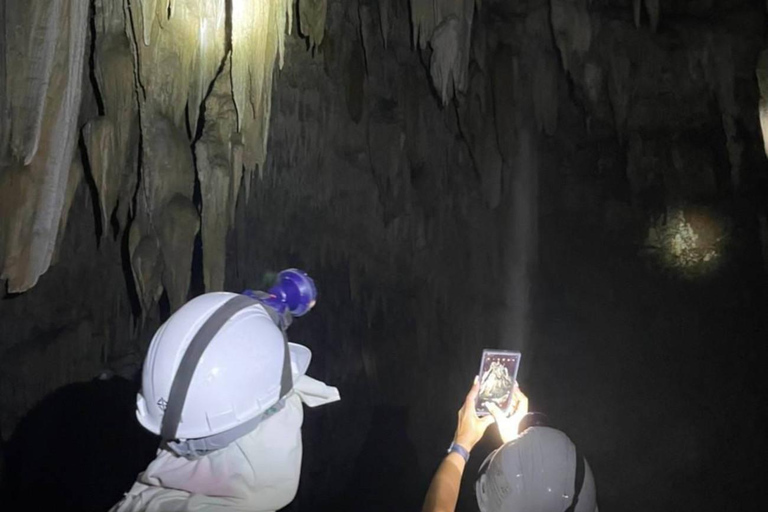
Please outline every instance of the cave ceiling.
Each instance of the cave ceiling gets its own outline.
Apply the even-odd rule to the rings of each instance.
[[[724,182],[734,190],[755,180],[749,165],[760,137],[762,68],[757,57],[763,45],[763,2],[699,0],[384,1],[108,0],[36,3],[7,0],[0,25],[5,44],[0,66],[3,97],[0,143],[0,266],[10,294],[32,289],[54,260],[78,186],[88,186],[98,206],[98,236],[125,237],[127,262],[141,310],[150,310],[165,292],[173,310],[188,298],[194,243],[201,238],[205,289],[222,289],[225,280],[227,235],[234,227],[238,201],[249,202],[267,174],[283,175],[296,195],[332,212],[337,205],[343,213],[326,217],[341,232],[366,232],[369,245],[407,240],[403,252],[424,245],[430,226],[424,212],[484,207],[491,213],[508,198],[521,133],[529,130],[567,149],[589,141],[609,141],[622,152],[623,172],[633,197],[642,197],[669,167],[664,194],[668,201],[687,201],[715,195]],[[346,185],[378,206],[354,222],[349,214],[352,202],[335,201]],[[680,163],[702,146],[703,186],[692,187]],[[337,137],[326,151],[314,146],[330,141],[322,132],[338,128],[341,114],[368,134]],[[337,170],[318,179],[301,161],[338,158]],[[320,67],[329,79],[312,91],[305,81]],[[429,145],[449,144],[452,135],[464,146],[443,154]],[[435,121],[449,131],[439,143],[427,133]],[[364,164],[368,175],[349,174],[343,167]],[[471,176],[461,177],[449,167],[469,165]],[[289,155],[268,155],[268,148],[287,146]],[[375,262],[375,250],[365,252]]]

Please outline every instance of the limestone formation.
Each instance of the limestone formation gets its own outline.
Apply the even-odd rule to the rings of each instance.
[[[628,285],[599,289],[570,251],[631,253],[676,246],[674,228],[659,239],[659,227],[685,227],[683,241],[696,238],[674,215],[689,204],[722,209],[744,238],[740,263],[768,260],[768,59],[762,2],[575,0],[5,0],[0,10],[0,210],[0,428],[5,436],[51,388],[108,367],[134,378],[152,335],[170,312],[203,291],[252,289],[280,268],[299,266],[317,277],[321,299],[302,331],[317,355],[313,365],[353,395],[346,404],[396,403],[421,412],[409,427],[422,462],[444,449],[443,440],[431,435],[442,406],[430,396],[466,393],[465,382],[424,381],[424,393],[415,393],[401,377],[432,365],[449,376],[463,374],[483,344],[518,344],[530,351],[539,262],[545,262],[553,283],[565,274],[584,281],[589,300],[557,290],[571,304],[634,296]],[[365,428],[349,433],[328,417],[337,451],[324,454],[341,481],[349,481],[352,461],[365,441]],[[539,247],[555,233],[562,238],[555,249]],[[50,373],[24,370],[26,364],[56,369]],[[578,347],[569,335],[556,350]]]
[[[42,2],[10,1],[4,3],[6,42],[5,75],[9,117],[8,122],[10,150],[10,162],[0,173],[0,277],[8,280],[8,289],[13,292],[23,292],[34,286],[51,263],[65,200],[69,171],[78,135],[78,116],[82,94],[83,67],[86,59],[85,49],[88,15],[88,0]]]

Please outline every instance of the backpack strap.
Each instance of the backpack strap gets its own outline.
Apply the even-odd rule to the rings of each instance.
[[[578,503],[580,493],[583,486],[585,474],[585,464],[584,459],[577,449],[576,452],[576,465],[574,487],[574,495],[570,506],[564,512],[574,512]]]

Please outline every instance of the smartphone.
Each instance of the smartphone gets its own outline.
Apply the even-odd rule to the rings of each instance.
[[[485,349],[482,355],[479,374],[479,391],[474,405],[478,416],[485,416],[490,414],[484,405],[488,402],[495,403],[502,411],[507,412],[511,409],[513,402],[512,398],[521,357],[521,352],[490,349]]]

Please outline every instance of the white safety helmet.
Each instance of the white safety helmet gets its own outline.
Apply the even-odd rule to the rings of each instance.
[[[481,512],[597,512],[596,492],[593,475],[586,459],[580,456],[571,440],[561,431],[549,427],[537,426],[526,429],[520,437],[506,444],[489,455],[480,470],[480,475],[476,483],[477,500]]]
[[[180,419],[175,430],[175,439],[207,438],[236,428],[270,413],[283,396],[285,358],[290,357],[290,388],[306,372],[311,356],[309,349],[300,345],[286,342],[282,332],[264,307],[254,300],[235,293],[216,292],[202,295],[188,302],[172,315],[157,331],[152,341],[143,367],[142,388],[137,398],[137,417],[142,426],[156,434],[161,434],[163,427],[163,416],[168,404],[171,389],[183,359],[198,332],[210,325],[208,321],[215,313],[220,316],[225,304],[240,301],[240,305],[222,318],[223,323],[211,337],[195,362],[183,400]]]

